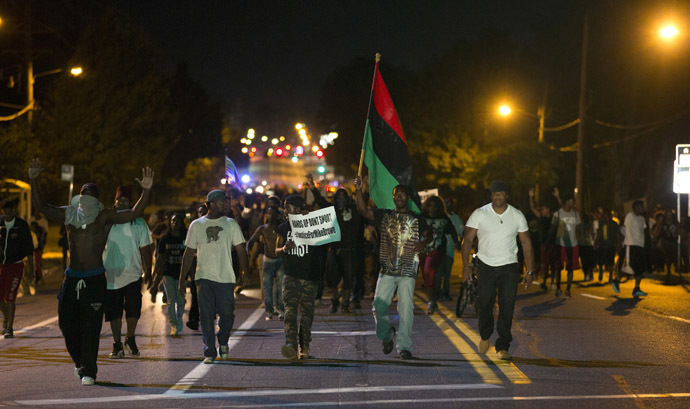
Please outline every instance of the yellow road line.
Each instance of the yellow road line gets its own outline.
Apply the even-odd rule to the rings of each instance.
[[[502,382],[486,363],[468,343],[449,325],[445,319],[437,314],[429,316],[432,320],[469,363],[481,378],[484,383],[495,384],[501,384]],[[426,309],[426,304],[418,298],[415,298],[415,304],[422,309]]]
[[[492,353],[486,355],[504,374],[509,379],[511,383],[518,384],[530,384],[531,380],[520,370],[512,362],[498,359],[496,355]],[[456,317],[455,314],[446,307],[438,303],[439,312],[446,318],[460,331],[478,347],[480,340],[479,334],[471,328],[462,320]]]

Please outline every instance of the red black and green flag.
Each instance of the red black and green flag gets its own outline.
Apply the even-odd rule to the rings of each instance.
[[[363,162],[368,167],[370,196],[378,208],[395,209],[392,195],[393,189],[399,184],[407,185],[413,193],[408,207],[419,214],[419,198],[414,181],[412,167],[407,147],[407,142],[401,124],[389,93],[379,71],[379,61],[376,61],[370,106],[366,123],[363,145]]]

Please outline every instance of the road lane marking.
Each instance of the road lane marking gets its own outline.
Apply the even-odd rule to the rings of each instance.
[[[670,314],[661,313],[642,307],[641,309],[658,317],[670,319],[690,324],[690,320],[675,316],[669,315]]]
[[[590,294],[586,293],[580,293],[580,295],[586,297],[599,300],[606,300],[606,297],[603,297]]]
[[[177,395],[182,394],[197,382],[202,379],[211,369],[214,365],[204,364],[203,362],[198,365],[167,391],[163,395]],[[264,312],[261,308],[257,308],[238,328],[237,331],[246,330],[251,329],[262,316]],[[239,343],[240,339],[236,338],[230,338],[228,345],[230,351]]]
[[[58,316],[54,316],[56,317],[53,317],[33,325],[15,331],[14,334],[17,335],[39,328],[49,325],[57,321],[58,321]]]
[[[444,318],[437,314],[432,314],[429,317],[462,355],[480,377],[484,383],[495,384],[501,384],[502,382],[475,350],[456,332],[454,328],[450,326]],[[419,297],[415,297],[415,304],[422,309],[426,309],[426,305]]]
[[[530,384],[531,380],[512,362],[498,359],[496,355],[490,354],[485,355],[498,367],[509,380],[511,383],[518,384]],[[463,321],[459,318],[454,318],[455,314],[446,307],[438,303],[438,310],[460,331],[478,347],[480,340],[479,334],[471,328]]]
[[[123,395],[104,397],[63,399],[19,400],[14,402],[23,405],[60,405],[120,402],[134,402],[156,400],[185,399],[207,399],[253,397],[308,395],[348,394],[353,393],[374,393],[391,392],[398,393],[414,391],[429,391],[433,390],[448,391],[486,389],[503,389],[502,386],[481,383],[477,384],[453,384],[431,385],[409,385],[377,386],[334,388],[312,389],[287,389],[252,391],[206,392],[193,392],[181,394],[157,394]],[[283,402],[280,406],[287,406]],[[259,407],[267,405],[256,405]]]

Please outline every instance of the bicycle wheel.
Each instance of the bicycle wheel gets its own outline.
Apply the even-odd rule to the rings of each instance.
[[[456,305],[456,316],[460,318],[468,304],[469,298],[468,290],[470,286],[467,282],[463,282],[460,287],[460,291]]]

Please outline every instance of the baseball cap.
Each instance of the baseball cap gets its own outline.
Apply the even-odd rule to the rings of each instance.
[[[226,196],[224,191],[220,189],[216,189],[209,192],[207,196],[207,202],[210,202],[218,200],[222,200],[227,199],[227,196]]]

